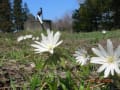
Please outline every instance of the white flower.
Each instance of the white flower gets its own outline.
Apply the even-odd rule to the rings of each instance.
[[[35,40],[35,37],[32,37],[32,40]]]
[[[120,46],[114,50],[113,49],[113,45],[111,41],[111,40],[108,39],[107,42],[107,50],[104,49],[99,43],[98,47],[99,45],[99,48],[92,48],[92,51],[99,57],[92,57],[91,59],[91,63],[100,64],[101,64],[101,66],[98,70],[98,72],[100,72],[104,71],[104,77],[108,77],[110,75],[108,74],[114,75],[114,71],[115,72],[118,74],[120,74]]]
[[[35,41],[36,44],[32,44],[31,46],[35,48],[37,49],[35,49],[36,53],[49,52],[52,54],[54,53],[54,48],[61,44],[63,42],[61,41],[58,42],[58,41],[60,37],[60,33],[58,32],[56,32],[53,36],[53,31],[47,30],[47,35],[46,37],[43,33],[41,34],[42,38],[41,42]]]
[[[23,39],[24,41],[24,36],[19,36],[17,39],[18,42],[22,41]]]
[[[23,36],[24,40],[26,40],[28,38],[25,36]]]
[[[35,68],[35,63],[31,62],[31,65],[30,63],[31,68]]]
[[[81,64],[81,65],[85,65],[89,59],[89,55],[88,55],[86,50],[84,49],[79,49],[76,51],[75,52],[74,56],[75,56],[77,61],[75,61]]]
[[[105,34],[106,34],[106,30],[102,30],[102,33]]]
[[[27,40],[26,39],[32,38],[32,35],[27,35],[23,36],[19,36],[17,39],[18,43],[19,42],[23,40]]]
[[[36,37],[36,40],[39,40],[39,37]]]
[[[24,37],[27,39],[32,38],[32,37],[31,33],[30,35],[25,35]]]

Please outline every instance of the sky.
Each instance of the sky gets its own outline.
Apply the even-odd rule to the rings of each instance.
[[[30,13],[32,13],[35,17],[37,13],[40,9],[41,7],[43,10],[43,19],[48,19],[53,20],[61,18],[65,13],[67,13],[71,12],[79,7],[78,1],[76,0],[23,0],[23,4],[24,3],[26,2],[30,11]],[[79,1],[82,3],[83,1],[84,0]]]

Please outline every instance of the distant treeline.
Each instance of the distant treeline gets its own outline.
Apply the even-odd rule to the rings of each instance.
[[[5,32],[11,32],[17,30],[23,30],[24,28],[24,22],[26,21],[28,13],[29,13],[29,10],[26,3],[25,2],[23,6],[22,0],[0,0],[0,31]]]
[[[73,14],[72,16],[73,20],[73,29],[75,32],[86,31],[87,31],[87,32],[96,30],[96,31],[104,29],[108,30],[115,29],[120,29],[120,0],[85,0],[83,4],[79,3],[80,6],[79,9],[76,9]]]

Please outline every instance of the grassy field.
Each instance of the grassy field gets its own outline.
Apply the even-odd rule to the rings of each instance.
[[[117,86],[120,90],[119,83],[120,77],[118,78],[114,78],[114,85],[111,86],[111,82],[106,83],[102,82],[98,82],[100,81],[102,77],[97,73],[96,72],[96,68],[98,68],[98,66],[96,66],[89,64],[86,66],[81,66],[77,63],[76,62],[74,57],[73,56],[74,52],[79,48],[83,48],[83,47],[87,49],[89,53],[91,53],[91,49],[92,47],[96,47],[99,43],[103,45],[104,46],[106,46],[106,42],[107,38],[112,40],[115,47],[119,45],[120,43],[120,30],[116,30],[114,31],[107,31],[106,35],[101,33],[102,32],[96,32],[82,33],[84,32],[79,33],[75,33],[61,32],[61,40],[63,40],[63,42],[59,47],[55,49],[55,53],[54,55],[50,55],[46,53],[42,55],[33,53],[33,48],[29,45],[35,42],[32,42],[34,41],[30,39],[28,40],[24,40],[20,42],[17,42],[17,37],[22,35],[31,34],[35,37],[39,36],[41,39],[41,32],[37,31],[27,31],[15,33],[0,33],[0,88],[3,87],[11,87],[15,90],[16,90],[16,87],[20,88],[20,87],[24,89],[22,90],[28,90],[25,88],[30,88],[30,90],[35,90],[35,88],[38,90],[115,90],[109,88],[117,88]],[[88,81],[92,79],[93,79],[95,78],[94,82]],[[96,83],[96,77],[98,81]]]

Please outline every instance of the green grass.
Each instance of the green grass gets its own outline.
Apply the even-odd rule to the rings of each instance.
[[[78,63],[75,62],[75,58],[73,56],[74,51],[80,47],[84,47],[88,49],[90,52],[91,47],[95,46],[99,43],[103,44],[103,46],[107,39],[112,39],[112,40],[116,46],[119,44],[120,40],[120,30],[115,30],[113,31],[107,31],[106,35],[101,33],[102,32],[96,32],[82,33],[84,32],[77,33],[61,32],[61,38],[63,42],[59,47],[55,49],[55,53],[54,55],[50,55],[47,53],[42,55],[33,53],[33,48],[29,45],[33,43],[33,41],[31,40],[26,40],[19,42],[17,42],[17,37],[23,35],[29,34],[33,34],[33,36],[39,36],[40,38],[41,32],[39,31],[26,31],[15,33],[0,33],[0,67],[3,67],[10,66],[10,68],[8,67],[11,71],[12,72],[16,72],[16,75],[10,76],[12,75],[8,76],[11,78],[12,82],[12,86],[17,86],[15,85],[32,88],[31,89],[31,90],[40,87],[40,90],[58,90],[56,89],[63,90],[84,90],[86,87],[86,90],[90,90],[90,86],[94,86],[99,85],[93,89],[96,90],[110,90],[106,87],[110,85],[106,84],[105,83],[104,88],[97,83],[87,83],[86,85],[85,80],[86,80],[90,77],[94,77],[94,74],[89,70],[92,70],[94,66],[92,65],[85,66],[81,67]],[[16,80],[19,76],[24,79],[24,80],[20,82],[20,83]],[[31,63],[35,63],[36,67],[31,69],[30,65]],[[0,71],[0,75],[5,75],[3,74],[7,72],[6,71]],[[119,86],[119,84],[117,81],[117,86]],[[0,68],[0,70],[2,70],[2,68]]]
[[[120,38],[120,30],[117,30],[113,31],[107,31],[107,33],[106,34],[102,34],[102,32],[98,32],[97,30],[97,32],[93,32],[85,33],[84,32],[76,33],[72,34],[72,33],[63,32],[63,37],[66,39],[74,39],[72,40],[81,39],[88,39],[86,40],[97,39],[95,38],[102,40],[100,39],[106,38],[104,39],[111,38]]]

